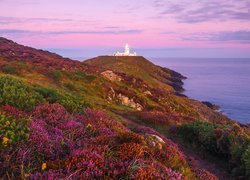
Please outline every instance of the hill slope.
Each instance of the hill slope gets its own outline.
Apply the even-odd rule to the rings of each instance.
[[[128,74],[134,76],[143,80],[152,87],[156,86],[165,90],[170,91],[174,91],[173,89],[179,90],[183,90],[182,88],[182,84],[183,84],[180,80],[185,78],[180,74],[174,71],[170,70],[166,68],[162,68],[158,66],[155,65],[143,57],[138,56],[136,57],[125,57],[105,56],[101,56],[83,62],[94,66],[99,66],[116,71]]]
[[[60,65],[65,67],[68,66],[73,66],[80,63],[76,61],[71,60],[67,58],[63,58],[62,56],[58,55],[57,54],[42,50],[39,50],[29,47],[18,44],[10,40],[0,37],[0,44],[1,44],[0,48],[0,52],[1,56],[0,57],[2,61],[16,61],[14,60],[25,62],[31,62],[35,64],[39,64],[43,63],[43,65],[59,66]]]
[[[191,100],[185,97],[178,97],[179,93],[183,91],[182,85],[183,85],[182,80],[186,78],[178,73],[172,70],[155,65],[151,62],[143,57],[123,57],[105,56],[101,56],[88,60],[84,61],[84,65],[85,64],[97,67],[102,67],[103,69],[110,70],[119,75],[119,73],[124,73],[128,76],[131,76],[144,83],[141,87],[137,86],[132,86],[132,88],[138,90],[143,89],[143,86],[147,88],[143,92],[149,91],[150,93],[146,98],[151,98],[157,103],[158,107],[149,107],[149,109],[161,109],[165,111],[178,112],[187,116],[191,116],[199,119],[200,118],[205,119],[209,121],[216,121],[222,123],[230,123],[230,120],[226,117],[220,114],[215,112],[203,104],[197,101]],[[127,82],[125,77],[123,81],[127,86],[131,86],[131,82]],[[142,98],[145,94],[139,94]]]
[[[226,166],[230,165],[235,177],[247,177],[249,173],[249,129],[238,124],[221,114],[214,111],[202,103],[180,95],[183,76],[171,70],[157,66],[142,57],[97,57],[84,62],[74,61],[49,52],[20,45],[4,38],[0,38],[0,147],[0,178],[58,179],[63,178],[74,179],[78,178],[85,179],[215,179],[226,176],[202,165],[207,163],[196,163],[197,159],[192,159],[193,153],[199,151]]]

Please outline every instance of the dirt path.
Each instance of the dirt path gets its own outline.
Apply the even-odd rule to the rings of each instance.
[[[178,144],[181,151],[185,154],[188,159],[188,162],[190,166],[195,166],[201,168],[199,169],[204,169],[209,172],[215,175],[221,180],[226,180],[230,179],[230,177],[228,173],[221,167],[215,162],[214,163],[209,160],[205,157],[201,157],[201,155],[197,155],[196,153],[189,149],[177,143]],[[174,142],[176,143],[175,140]]]
[[[213,174],[219,178],[221,180],[226,180],[230,179],[230,177],[228,173],[221,167],[215,162],[214,163],[204,157],[202,157],[191,150],[181,145],[177,142],[175,140],[171,139],[174,142],[179,145],[180,150],[184,153],[187,158],[190,167],[198,167],[199,169],[203,169]],[[126,118],[126,123],[131,126],[137,127],[143,126],[131,120],[127,119]],[[160,131],[159,133],[161,134]],[[168,138],[167,136],[166,138]]]

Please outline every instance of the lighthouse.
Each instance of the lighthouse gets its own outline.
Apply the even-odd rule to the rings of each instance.
[[[126,44],[124,50],[124,52],[117,52],[112,55],[116,56],[136,56],[136,52],[130,53],[130,49],[128,44]]]
[[[130,52],[129,45],[127,43],[125,46],[125,54],[130,54]]]

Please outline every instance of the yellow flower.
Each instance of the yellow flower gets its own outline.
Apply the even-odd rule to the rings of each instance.
[[[86,130],[91,131],[93,131],[93,128],[91,124],[87,124],[86,129]]]
[[[9,140],[7,137],[3,137],[2,139],[2,143],[5,147],[6,146]]]
[[[87,124],[86,128],[88,129],[92,128],[92,125],[91,124]]]
[[[43,163],[41,169],[44,170],[45,170],[47,166],[46,163]]]
[[[6,125],[10,125],[10,122],[8,121],[6,121]]]

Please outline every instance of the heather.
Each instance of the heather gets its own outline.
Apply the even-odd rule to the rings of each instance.
[[[157,146],[151,143],[157,140],[150,134],[137,133],[133,132],[120,123],[112,120],[108,116],[103,113],[89,109],[82,115],[78,114],[72,115],[60,104],[50,104],[48,105],[40,105],[34,108],[34,111],[29,114],[30,119],[24,119],[28,117],[18,117],[5,116],[3,111],[1,117],[1,137],[2,141],[1,148],[1,169],[0,173],[2,177],[19,178],[28,177],[32,179],[43,178],[68,178],[72,179],[77,178],[91,179],[106,178],[130,178],[138,179],[149,178],[153,179],[158,178],[164,179],[171,178],[181,179],[185,176],[192,176],[191,171],[183,155],[175,144],[169,140],[160,142]]]

